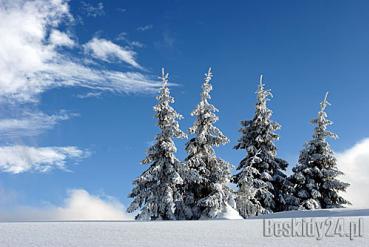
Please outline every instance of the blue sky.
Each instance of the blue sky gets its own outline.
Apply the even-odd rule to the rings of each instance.
[[[178,1],[57,1],[46,8],[36,4],[12,3],[6,0],[0,0],[0,16],[6,19],[0,30],[10,37],[2,47],[9,48],[4,54],[0,52],[0,71],[7,73],[0,83],[1,111],[3,120],[0,124],[1,145],[9,148],[0,152],[1,169],[0,186],[6,194],[14,194],[16,204],[34,206],[64,204],[67,190],[82,189],[93,195],[115,198],[126,206],[129,202],[127,195],[131,189],[131,182],[146,168],[138,163],[145,157],[145,150],[158,132],[153,115],[158,74],[163,66],[169,73],[170,81],[178,85],[171,88],[176,110],[186,118],[180,122],[182,130],[187,130],[193,121],[189,114],[198,102],[202,80],[210,65],[214,72],[212,102],[220,110],[218,126],[231,140],[230,144],[217,149],[218,155],[236,165],[245,153],[231,149],[239,136],[240,121],[251,118],[254,112],[255,94],[259,75],[263,73],[266,86],[271,89],[274,97],[268,106],[274,111],[273,119],[281,124],[280,139],[277,143],[279,156],[289,161],[292,168],[304,142],[310,138],[313,129],[308,120],[316,116],[321,100],[327,90],[332,105],[328,110],[329,117],[334,123],[331,129],[339,135],[340,139],[331,143],[335,151],[344,152],[369,136],[368,94],[369,62],[369,3],[365,1]],[[38,148],[73,147],[72,152],[66,150],[59,161],[50,161],[46,173],[36,168],[37,163],[29,152],[23,158],[20,172],[15,172],[8,167],[17,166],[17,154],[11,147],[17,146]],[[29,118],[36,120],[22,129],[7,126]],[[110,72],[122,72],[128,78],[111,81]],[[178,158],[183,159],[186,155],[183,151],[185,141],[178,140]],[[23,47],[31,46],[21,54],[14,46],[30,37],[32,42],[20,43]],[[101,77],[88,78],[91,70]],[[56,35],[52,42],[52,34],[56,30],[65,35]],[[63,71],[77,73],[73,76],[64,75]],[[23,66],[22,59],[33,62]],[[18,27],[13,23],[21,23],[22,27],[15,31]],[[6,151],[12,152],[13,162]],[[9,69],[10,64],[18,69]],[[42,17],[33,19],[39,13]],[[19,56],[20,60],[10,59]],[[56,67],[60,64],[67,67]]]

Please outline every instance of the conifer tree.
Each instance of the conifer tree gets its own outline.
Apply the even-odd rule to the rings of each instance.
[[[237,168],[239,172],[233,177],[233,181],[239,188],[237,200],[238,209],[241,215],[245,217],[256,214],[273,212],[286,210],[287,206],[293,198],[291,196],[291,190],[292,188],[286,178],[285,171],[288,165],[286,161],[276,157],[276,153],[277,149],[274,143],[280,137],[274,132],[280,128],[279,124],[271,120],[272,112],[267,106],[267,102],[272,96],[270,90],[265,90],[261,75],[257,93],[256,111],[252,120],[242,121],[241,136],[235,149],[244,149],[247,153],[246,157],[242,160]],[[244,205],[248,205],[246,209]]]
[[[139,220],[175,220],[176,201],[180,199],[180,193],[178,188],[183,182],[179,172],[181,164],[175,156],[176,148],[172,138],[186,138],[186,134],[180,130],[179,125],[177,120],[182,119],[182,116],[175,111],[170,105],[174,102],[174,98],[170,96],[170,92],[168,86],[168,74],[165,74],[163,68],[161,77],[162,85],[160,95],[156,97],[158,101],[154,108],[156,113],[155,116],[158,120],[158,126],[162,131],[156,136],[155,143],[148,149],[146,158],[141,163],[151,165],[146,171],[133,182],[134,187],[129,196],[134,199],[127,211],[130,212],[140,209],[139,213],[135,218]]]
[[[330,105],[327,99],[328,92],[320,104],[320,110],[316,119],[312,119],[311,123],[316,125],[314,131],[312,140],[305,144],[304,148],[301,152],[299,158],[298,165],[293,168],[293,174],[290,179],[295,185],[295,195],[299,200],[300,209],[308,209],[331,208],[343,207],[346,204],[350,203],[338,194],[341,191],[345,191],[349,185],[337,179],[337,177],[344,174],[337,168],[337,161],[331,148],[326,139],[331,138],[336,139],[337,135],[328,130],[327,127],[333,123],[327,118],[326,107]]]
[[[263,208],[261,204],[256,198],[256,193],[263,193],[267,186],[266,183],[255,177],[261,173],[252,165],[256,164],[260,158],[255,153],[255,156],[248,158],[248,161],[244,160],[240,163],[249,162],[250,166],[245,166],[243,172],[238,174],[232,178],[234,182],[235,180],[239,189],[236,193],[236,204],[239,214],[244,218],[249,218],[247,217],[263,214],[265,213],[265,209]]]
[[[230,164],[222,159],[217,157],[213,148],[215,146],[223,145],[229,142],[228,138],[213,124],[219,119],[215,114],[218,110],[213,105],[208,102],[212,88],[210,82],[212,78],[211,68],[205,75],[205,80],[202,87],[201,100],[191,115],[197,118],[193,125],[189,130],[190,133],[195,135],[186,145],[186,149],[188,156],[185,160],[185,180],[186,184],[184,189],[183,200],[185,206],[184,215],[186,219],[215,218],[229,207],[235,208],[234,196],[228,185],[231,177]]]

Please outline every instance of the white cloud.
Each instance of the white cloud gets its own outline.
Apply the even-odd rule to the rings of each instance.
[[[75,44],[73,40],[68,36],[68,34],[61,32],[58,30],[52,30],[52,31],[49,38],[51,44],[56,46],[60,46],[73,47]]]
[[[160,83],[143,73],[128,71],[124,72],[106,69],[97,61],[90,63],[86,57],[80,55],[83,47],[69,36],[67,30],[62,30],[61,26],[68,27],[74,20],[69,10],[68,0],[36,0],[32,1],[20,0],[0,0],[0,32],[2,36],[0,40],[0,104],[2,104],[2,110],[13,107],[20,108],[25,106],[32,106],[28,109],[35,109],[41,94],[50,89],[61,87],[83,87],[91,90],[96,93],[104,91],[116,93],[137,93],[154,92],[160,87]],[[17,145],[10,145],[7,142],[7,146],[0,146],[0,170],[4,172],[17,173],[32,171],[44,172],[52,168],[58,168],[65,169],[65,165],[68,160],[82,157],[86,153],[75,147],[32,147]],[[61,114],[49,116],[45,114],[33,111],[17,115],[11,114],[0,120],[0,137],[25,136],[37,135],[43,131],[51,128],[60,121],[65,120],[70,116]],[[102,50],[95,46],[95,53],[104,56],[109,59],[113,56],[134,66],[139,67],[135,59],[135,53],[112,43],[108,40],[95,40],[96,42],[103,41],[105,45]],[[98,3],[97,10],[103,12],[103,5]],[[86,5],[86,9],[93,10]]]
[[[137,68],[141,68],[141,66],[136,62],[135,57],[135,53],[131,50],[129,50],[118,45],[110,41],[105,39],[94,38],[84,45],[85,50],[87,53],[91,53],[95,58],[101,59],[107,62],[112,62],[114,58],[115,59],[118,59],[131,65]]]
[[[35,73],[39,72],[44,70],[48,60],[54,59],[58,54],[51,47],[44,43],[45,36],[48,29],[52,29],[58,25],[61,21],[68,17],[68,5],[62,2],[54,1],[47,4],[38,1],[32,2],[6,1],[0,7],[0,32],[3,36],[0,40],[0,70],[1,75],[0,80],[0,87],[1,95],[11,95],[18,94],[22,92],[40,90],[40,86],[45,84],[45,82],[38,82],[38,85],[32,85],[27,78],[33,78]]]
[[[16,145],[14,146],[6,146],[0,147],[0,171],[3,172],[17,174],[29,171],[34,171],[43,173],[55,168],[60,169],[66,169],[65,165],[67,160],[75,159],[79,159],[84,157],[89,154],[77,148],[72,146],[66,147],[33,147]]]
[[[361,208],[369,208],[369,195],[367,192],[367,188],[369,188],[369,137],[361,141],[350,148],[342,152],[337,154],[338,163],[339,167],[345,174],[341,179],[351,184],[344,196],[353,203],[352,207]]]
[[[159,86],[157,82],[142,73],[123,72],[105,69],[97,64],[84,64],[85,58],[73,56],[69,53],[62,52],[63,49],[80,48],[66,33],[59,30],[60,24],[74,20],[69,11],[68,2],[63,0],[31,1],[19,1],[3,0],[0,6],[0,32],[3,36],[0,40],[0,98],[3,102],[5,99],[20,102],[36,102],[40,94],[47,90],[58,87],[73,86],[84,87],[99,90],[107,90],[121,93],[140,92],[151,92]],[[93,39],[90,44],[95,44],[93,53],[109,59],[112,55],[138,68],[139,66],[135,60],[133,51],[129,51],[106,40]]]
[[[83,1],[81,2],[82,8],[82,9],[86,14],[88,16],[94,17],[101,16],[105,15],[104,7],[102,2],[97,3],[96,6],[93,5],[89,3]]]
[[[50,204],[38,207],[33,207],[17,205],[11,205],[11,207],[4,207],[0,208],[0,221],[57,221],[80,220],[130,220],[133,218],[128,214],[126,214],[124,205],[118,200],[112,197],[106,196],[100,196],[92,195],[83,189],[74,189],[69,191],[67,197],[64,201],[63,205],[50,205]]]
[[[125,209],[123,205],[116,199],[112,197],[106,197],[104,198],[97,196],[90,195],[87,191],[80,189],[70,191],[69,196],[65,202],[65,206],[56,208],[56,218],[62,220],[126,220],[131,218],[125,214]]]
[[[55,125],[61,121],[67,120],[76,115],[77,114],[69,114],[63,111],[59,114],[53,115],[48,115],[41,112],[36,112],[28,111],[30,112],[25,112],[20,116],[16,118],[6,118],[0,119],[0,137],[5,138],[9,138],[25,136],[34,136],[39,134],[46,130],[53,128]]]

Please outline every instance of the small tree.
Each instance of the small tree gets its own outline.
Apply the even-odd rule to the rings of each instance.
[[[295,195],[300,201],[300,209],[336,208],[350,203],[338,194],[341,191],[345,191],[350,184],[339,181],[337,177],[344,174],[337,169],[337,162],[326,138],[330,137],[331,138],[336,139],[337,135],[327,130],[327,127],[333,123],[327,119],[326,108],[330,104],[327,100],[328,92],[320,104],[320,110],[317,118],[312,120],[312,123],[316,125],[314,130],[313,139],[307,143],[301,152],[297,166],[293,168],[293,174],[290,179],[295,185]]]
[[[252,216],[259,215],[265,213],[265,209],[263,208],[261,204],[256,198],[256,193],[267,193],[267,184],[256,176],[260,175],[259,171],[252,165],[259,163],[259,158],[256,153],[255,156],[246,158],[239,163],[242,164],[249,163],[249,165],[244,167],[243,172],[239,173],[233,177],[233,181],[235,181],[239,189],[236,193],[236,205],[239,212],[242,217],[246,218]]]
[[[196,136],[186,144],[186,149],[188,156],[185,160],[185,180],[186,184],[184,190],[183,198],[185,207],[184,214],[187,219],[197,219],[204,217],[216,218],[221,213],[226,210],[228,206],[235,207],[233,195],[229,187],[227,186],[230,181],[231,175],[229,163],[217,157],[213,148],[215,146],[223,145],[229,142],[228,138],[217,128],[213,124],[219,119],[214,113],[218,111],[213,105],[208,102],[212,88],[210,82],[212,78],[211,68],[205,75],[205,80],[202,87],[201,100],[191,115],[197,117],[193,125],[188,131]]]
[[[155,116],[158,120],[158,125],[161,131],[156,137],[156,143],[148,149],[146,158],[141,162],[144,164],[150,164],[149,168],[133,182],[134,187],[129,196],[134,199],[127,211],[132,212],[140,208],[140,212],[135,218],[139,220],[175,220],[176,201],[180,199],[180,194],[177,187],[184,182],[179,173],[180,167],[180,163],[175,156],[176,148],[172,138],[186,138],[186,134],[181,131],[177,120],[183,118],[169,105],[175,101],[170,95],[168,84],[168,74],[165,74],[163,68],[161,78],[162,82],[162,86],[159,97],[157,96],[158,103],[154,108],[156,113]]]
[[[290,188],[286,179],[285,170],[288,165],[287,162],[276,157],[276,148],[274,141],[279,139],[279,136],[274,132],[280,128],[279,124],[271,120],[272,112],[267,106],[267,102],[272,95],[270,90],[265,90],[261,75],[257,95],[257,100],[255,116],[252,120],[241,122],[242,127],[240,131],[242,135],[234,149],[245,149],[248,155],[242,160],[236,170],[240,172],[233,177],[234,184],[235,182],[239,188],[238,197],[238,209],[243,217],[249,216],[249,212],[253,214],[268,213],[276,211],[284,211],[287,205],[286,197],[290,192],[285,188]],[[243,204],[250,205],[255,209],[249,210],[244,210]],[[257,199],[257,203],[251,195],[251,198],[249,194],[253,195]]]

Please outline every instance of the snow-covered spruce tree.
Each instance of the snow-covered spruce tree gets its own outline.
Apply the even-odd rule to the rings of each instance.
[[[186,145],[186,149],[188,156],[185,160],[185,184],[183,198],[185,206],[184,214],[186,219],[213,218],[221,217],[220,215],[231,208],[235,208],[234,196],[231,190],[228,186],[231,176],[231,165],[227,162],[217,157],[213,148],[215,146],[223,145],[229,142],[228,138],[216,127],[213,125],[218,119],[215,113],[218,111],[213,105],[208,102],[212,88],[210,82],[212,78],[211,68],[205,75],[205,80],[202,86],[201,100],[191,115],[197,118],[188,132],[195,135]]]
[[[177,187],[184,182],[179,173],[181,164],[175,156],[176,148],[172,138],[186,138],[186,134],[180,130],[179,125],[177,120],[183,118],[169,105],[175,101],[170,95],[168,84],[168,74],[165,74],[163,68],[161,79],[163,84],[160,93],[157,97],[158,102],[154,109],[156,113],[155,116],[158,120],[158,125],[161,131],[156,137],[156,143],[148,149],[146,158],[141,162],[144,164],[150,164],[149,168],[133,182],[134,187],[129,196],[134,199],[127,211],[130,212],[140,209],[139,213],[136,217],[137,220],[175,220],[176,200],[180,200],[180,194]]]
[[[239,189],[236,193],[236,206],[240,215],[244,218],[251,216],[259,215],[265,213],[265,209],[263,208],[261,204],[256,198],[256,193],[263,193],[263,190],[266,190],[267,186],[265,182],[261,180],[256,178],[255,176],[260,174],[258,170],[252,166],[260,160],[256,153],[254,157],[247,158],[250,165],[244,167],[244,170],[240,173],[233,177],[233,181],[237,181],[237,185]],[[240,162],[243,163],[247,161],[245,160]]]
[[[328,137],[336,139],[337,135],[327,130],[327,127],[333,123],[327,119],[326,108],[330,104],[327,100],[328,92],[320,104],[320,110],[317,118],[310,121],[317,126],[314,129],[313,139],[306,144],[299,157],[298,165],[293,168],[293,174],[290,179],[295,185],[295,195],[300,201],[300,209],[308,209],[331,208],[343,207],[346,204],[350,203],[338,194],[341,191],[345,191],[349,184],[342,182],[337,179],[338,176],[343,174],[337,167],[337,162],[333,152],[331,149],[329,144],[326,139]]]
[[[276,147],[274,143],[280,137],[274,132],[280,128],[279,124],[271,120],[272,112],[267,106],[267,102],[272,95],[270,90],[265,90],[261,75],[257,93],[257,102],[255,115],[252,120],[242,121],[241,136],[235,149],[244,149],[247,153],[246,157],[242,160],[237,168],[239,172],[233,177],[233,181],[239,188],[237,200],[237,204],[240,214],[244,217],[256,214],[273,212],[286,210],[291,203],[295,200],[292,195],[292,188],[285,174],[288,163],[281,159],[276,157]]]

